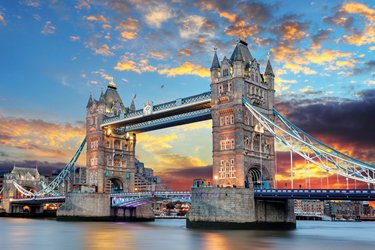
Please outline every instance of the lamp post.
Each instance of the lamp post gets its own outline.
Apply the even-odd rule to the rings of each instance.
[[[256,124],[254,130],[259,133],[259,153],[260,169],[261,174],[260,179],[261,190],[262,188],[263,190],[263,174],[262,157],[262,151],[261,140],[261,136],[264,132],[264,130],[263,126],[259,123],[260,124]]]
[[[215,174],[214,179],[215,187],[219,186],[218,185],[218,176],[216,175]]]

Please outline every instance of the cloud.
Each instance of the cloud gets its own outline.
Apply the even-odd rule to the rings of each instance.
[[[141,2],[133,0],[132,2],[135,3],[136,8],[144,14],[144,18],[146,23],[149,27],[159,29],[163,23],[169,20],[170,19],[174,16],[173,10],[168,6],[168,4],[162,1],[150,0]]]
[[[0,11],[0,23],[4,25],[5,27],[6,23],[5,19],[2,13]]]
[[[190,16],[184,17],[180,23],[179,24],[179,33],[181,38],[186,39],[194,39],[200,36],[214,37],[213,31],[213,28],[210,23],[205,19],[207,18],[200,16],[196,15],[192,15]]]
[[[158,174],[163,181],[166,185],[174,190],[190,190],[194,179],[201,178],[205,179],[209,182],[212,177],[212,165],[208,166],[189,166],[182,169],[176,168],[169,168]]]
[[[189,48],[186,48],[178,50],[178,53],[185,56],[191,56],[192,54],[191,50]]]
[[[241,12],[242,16],[241,16],[243,20],[247,20],[251,22],[260,24],[265,23],[271,20],[273,16],[272,13],[272,9],[275,9],[274,6],[271,6],[264,3],[256,2],[251,2],[246,1],[242,2],[237,5],[237,9]]]
[[[289,120],[308,133],[326,143],[339,149],[345,149],[354,156],[365,161],[375,162],[375,157],[371,151],[375,138],[375,133],[371,132],[375,123],[375,117],[369,114],[375,109],[375,89],[369,89],[356,93],[357,99],[336,99],[327,98],[307,99],[295,99],[291,101],[282,101],[276,106],[282,113],[287,112],[286,116]]]
[[[307,75],[317,74],[317,72],[308,67],[302,66],[298,64],[292,63],[285,63],[283,67],[283,68],[288,69],[292,72],[296,74],[300,73],[301,72]]]
[[[131,18],[127,18],[127,20],[125,21],[120,22],[116,28],[116,30],[128,30],[135,31],[139,29],[139,25],[138,20]]]
[[[80,40],[80,36],[71,36],[69,37],[70,41],[76,42],[74,41],[79,41]]]
[[[114,78],[106,73],[102,70],[97,70],[99,71],[95,71],[91,72],[94,74],[98,74],[100,77],[109,82],[113,82],[114,80]]]
[[[133,60],[128,56],[124,55],[114,68],[115,70],[122,71],[132,71],[137,73],[140,74],[143,72],[153,72],[157,70],[157,68],[148,64],[148,60],[146,59],[142,59],[137,62]]]
[[[54,27],[51,21],[46,21],[41,31],[42,34],[45,35],[50,35],[55,34],[56,30],[56,29],[55,25]]]
[[[333,33],[333,29],[319,29],[317,33],[311,36],[311,39],[313,48],[317,49],[321,47],[321,44],[325,41],[329,40],[330,35]]]
[[[344,35],[343,38],[346,43],[351,44],[358,46],[362,46],[362,45],[375,43],[375,29],[374,24],[365,24],[365,27],[363,31],[361,32],[356,33],[352,35]]]
[[[85,130],[82,124],[56,123],[47,122],[42,120],[35,120],[0,116],[0,149],[15,158],[19,157],[19,159],[36,159],[54,161],[58,161],[62,159],[67,160],[72,156],[78,145],[85,135]]]
[[[179,66],[174,68],[169,68],[158,70],[158,73],[164,75],[164,74],[168,76],[169,77],[173,77],[179,75],[197,75],[201,77],[209,77],[210,73],[208,69],[201,66],[188,61],[189,62],[185,62]]]
[[[372,72],[375,68],[375,60],[372,60],[368,61],[355,67],[351,72],[348,72],[350,76],[351,75],[357,75],[364,74]]]
[[[27,6],[36,8],[40,6],[40,1],[38,0],[25,0],[21,2],[23,4]]]
[[[132,40],[136,38],[137,34],[136,32],[130,31],[122,31],[120,34],[121,38],[124,40]]]
[[[222,11],[224,12],[220,12],[219,15],[222,17],[226,18],[230,23],[234,23],[236,21],[237,15],[238,14],[232,13],[228,13],[230,12]]]
[[[157,60],[161,60],[165,58],[166,57],[165,53],[164,53],[160,51],[150,51],[150,57]]]
[[[125,40],[132,40],[136,38],[137,37],[137,33],[139,29],[139,25],[138,20],[131,18],[126,19],[128,20],[119,23],[117,27],[116,25],[116,30],[119,30],[121,38]]]
[[[359,14],[363,16],[372,22],[375,22],[375,9],[372,9],[370,8],[366,5],[361,3],[351,2],[346,2],[348,3],[344,3],[341,7],[341,10],[347,13],[353,14]]]
[[[107,23],[108,22],[107,18],[102,15],[89,15],[91,16],[87,16],[85,19],[89,21],[94,21],[103,23]]]
[[[98,54],[106,56],[113,56],[114,54],[114,53],[110,51],[110,49],[108,45],[103,43],[99,48],[95,49],[95,53]]]
[[[85,9],[88,10],[91,8],[89,1],[85,0],[79,0],[76,6],[74,7],[79,10]]]
[[[258,34],[260,30],[260,28],[258,25],[254,24],[255,25],[246,24],[246,22],[242,20],[241,20],[226,28],[225,31],[224,31],[226,35],[233,36],[237,36],[237,37],[241,35],[242,36],[250,37],[254,36]]]

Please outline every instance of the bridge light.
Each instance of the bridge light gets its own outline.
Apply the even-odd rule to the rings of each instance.
[[[107,136],[110,136],[112,132],[111,128],[108,128],[106,132]]]
[[[130,136],[128,132],[127,132],[125,137],[127,138],[125,139],[129,139]]]

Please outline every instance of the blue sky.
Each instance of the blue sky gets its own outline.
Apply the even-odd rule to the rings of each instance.
[[[209,91],[209,69],[212,59],[214,47],[218,48],[219,59],[230,56],[239,35],[245,35],[252,54],[261,64],[261,70],[264,70],[268,51],[276,74],[277,100],[281,104],[298,100],[301,106],[314,103],[322,104],[328,101],[353,102],[366,101],[363,94],[375,89],[375,1],[212,1],[208,0],[192,1],[155,1],[124,1],[114,0],[92,1],[80,0],[74,1],[2,0],[0,4],[0,117],[3,123],[0,127],[0,149],[2,161],[27,160],[44,160],[50,162],[66,161],[80,139],[85,113],[85,108],[90,91],[96,98],[111,80],[115,82],[126,106],[130,104],[131,95],[136,94],[136,107],[141,109],[148,99],[156,103]],[[139,157],[149,166],[157,169],[177,169],[181,167],[203,167],[211,164],[211,137],[210,122],[153,132],[140,136],[138,149]],[[165,150],[161,152],[149,146],[156,139],[163,142]],[[186,136],[187,131],[193,131],[194,137]],[[330,138],[339,145],[343,140]],[[10,134],[9,129],[20,130]],[[44,128],[44,132],[34,132]],[[196,152],[189,155],[185,152]]]

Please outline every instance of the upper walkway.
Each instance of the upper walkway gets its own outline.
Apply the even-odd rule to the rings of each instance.
[[[131,113],[122,114],[105,119],[101,125],[101,127],[122,128],[126,132],[144,132],[157,129],[180,125],[211,119],[211,114],[210,110],[211,104],[211,92],[204,92],[204,93],[156,105],[148,104],[143,108]]]

